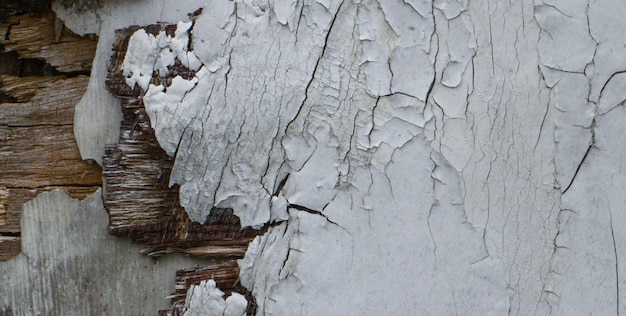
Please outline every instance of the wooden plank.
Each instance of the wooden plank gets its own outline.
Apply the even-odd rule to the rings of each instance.
[[[46,85],[31,102],[26,103],[0,104],[0,163],[0,169],[2,173],[0,177],[0,185],[9,187],[30,188],[36,188],[48,186],[99,186],[101,182],[101,174],[100,167],[82,160],[73,136],[73,106],[79,99],[85,91],[89,79],[83,76],[72,78],[50,80]]]
[[[175,292],[172,296],[172,309],[165,311],[160,311],[158,315],[182,315],[187,291],[191,285],[198,285],[202,280],[215,279],[219,288],[229,294],[234,291],[244,294],[248,300],[248,315],[256,314],[256,303],[251,293],[238,284],[239,270],[235,259],[243,257],[250,241],[265,230],[242,229],[239,219],[234,215],[232,210],[214,208],[205,223],[193,223],[179,203],[178,186],[168,187],[173,161],[159,146],[140,97],[143,92],[137,87],[132,89],[126,85],[121,69],[129,38],[139,28],[135,26],[117,31],[106,85],[109,91],[122,100],[122,119],[119,143],[107,146],[103,160],[103,175],[106,193],[104,202],[110,217],[109,231],[114,235],[131,237],[142,245],[142,253],[156,257],[172,252],[178,252],[190,255],[220,259],[231,259],[220,264],[177,271]],[[170,75],[165,78],[154,76],[151,83],[169,85],[173,77],[180,75],[188,79],[195,74],[177,63],[170,68]],[[160,31],[174,32],[173,25],[154,24],[143,28],[149,33],[156,34]]]

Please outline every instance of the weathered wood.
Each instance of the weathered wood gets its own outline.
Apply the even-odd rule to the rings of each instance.
[[[44,95],[42,94],[37,100],[46,102],[45,97],[53,97],[58,94],[58,90],[53,89],[51,90],[45,88],[55,85],[58,80],[66,78],[63,76],[36,76],[22,77],[6,75],[0,75],[0,90],[2,93],[15,99],[15,101],[20,103],[27,102],[33,98],[37,94],[41,92],[48,92]],[[20,118],[15,118],[15,121],[24,118],[24,114]],[[79,82],[78,85],[82,86],[83,82]],[[15,113],[21,112],[19,110],[12,113]],[[38,111],[30,111],[33,112],[40,112]]]
[[[160,147],[140,98],[141,90],[136,86],[133,90],[127,85],[121,69],[129,38],[140,27],[134,26],[129,28],[117,31],[107,81],[107,87],[113,94],[122,99],[123,120],[121,124],[120,138],[117,144],[107,146],[103,160],[103,176],[105,180],[105,206],[109,213],[110,219],[109,232],[114,235],[130,237],[144,245],[142,253],[152,256],[158,256],[172,252],[180,252],[196,256],[227,258],[232,257],[242,258],[248,244],[260,231],[251,229],[241,229],[240,221],[231,210],[215,209],[205,223],[193,223],[180,205],[178,198],[179,194],[177,185],[169,189],[169,177],[173,164],[173,158],[168,156]],[[152,79],[152,83],[168,85],[173,77],[180,75],[189,78],[195,73],[177,64],[170,68],[171,72],[167,77],[161,78],[155,75]],[[173,35],[176,25],[155,24],[145,27],[146,31],[153,34],[163,31]]]
[[[38,77],[18,78],[13,76],[9,81],[14,84],[7,84],[7,76],[0,79],[3,85],[0,89],[22,100],[26,100],[25,89],[34,94],[26,103],[8,103],[0,104],[0,156],[0,186],[5,194],[0,195],[0,202],[3,206],[4,214],[0,214],[0,236],[11,237],[0,240],[0,261],[8,260],[19,253],[20,221],[21,205],[35,197],[39,193],[57,188],[61,188],[76,198],[83,198],[96,191],[101,184],[101,169],[98,165],[89,163],[82,160],[73,136],[73,106],[85,91],[88,81],[87,77],[81,76],[76,78]],[[33,82],[40,87],[38,92],[32,90],[27,82]]]
[[[3,170],[0,179],[0,184],[8,187],[31,188],[36,188],[48,186],[99,186],[101,182],[100,175],[100,169],[97,165],[82,161],[74,140],[72,123],[73,117],[73,106],[79,99],[85,91],[88,81],[87,77],[82,76],[63,80],[54,79],[30,102],[24,103],[0,104],[0,111],[4,114],[0,118],[0,164]],[[3,90],[12,88],[3,85]]]
[[[48,12],[36,16],[24,15],[8,17],[1,26],[5,36],[0,41],[4,49],[0,54],[0,261],[6,261],[21,252],[21,233],[20,220],[22,205],[42,192],[60,188],[73,197],[82,199],[93,193],[103,183],[100,166],[82,161],[74,140],[72,123],[75,104],[86,90],[88,78],[76,74],[88,74],[95,51],[95,39],[90,37],[78,37],[65,29],[60,34],[54,30],[55,16]],[[205,223],[193,223],[179,204],[177,187],[168,188],[169,176],[174,161],[159,146],[139,97],[141,91],[137,88],[132,90],[126,85],[120,69],[131,28],[122,32],[126,35],[119,37],[107,85],[117,96],[127,100],[123,104],[124,115],[119,143],[107,146],[103,163],[106,182],[104,203],[109,214],[109,231],[112,235],[129,237],[142,245],[141,253],[154,257],[173,252],[179,252],[198,257],[232,258],[225,263],[177,271],[176,291],[172,296],[173,312],[181,311],[188,287],[211,278],[228,294],[233,291],[245,294],[249,302],[249,311],[253,312],[256,305],[251,295],[238,283],[239,269],[234,259],[243,257],[248,244],[260,232],[252,229],[242,229],[239,220],[230,209],[214,209]],[[171,77],[154,79],[153,83],[169,85],[172,77],[179,75],[189,78],[195,74],[178,64],[172,67]],[[147,28],[154,33],[163,30],[173,35],[175,25],[158,24]]]
[[[176,29],[176,25],[168,24],[153,24],[143,27],[135,26],[131,26],[127,28],[116,30],[116,37],[113,46],[111,61],[108,66],[108,76],[106,80],[106,85],[107,89],[120,98],[124,99],[137,100],[139,95],[141,95],[141,89],[137,86],[130,88],[126,83],[126,79],[122,73],[122,67],[130,36],[141,27],[149,34],[157,35],[160,31],[164,31],[168,35],[173,36]],[[169,73],[167,77],[160,77],[155,74],[152,78],[150,84],[169,86],[173,77],[180,76],[188,80],[194,77],[196,72],[182,66],[178,59],[175,65],[169,67]]]
[[[4,35],[0,40],[3,50],[0,54],[0,261],[5,261],[19,254],[21,247],[21,232],[20,221],[22,205],[40,193],[61,188],[73,197],[82,199],[96,191],[102,185],[101,168],[97,165],[82,160],[74,139],[73,126],[74,107],[86,90],[89,80],[88,76],[76,76],[77,73],[88,73],[95,51],[95,38],[79,37],[66,31],[58,43],[54,42],[54,28],[55,16],[51,11],[35,16],[25,14],[9,17],[2,25]],[[58,71],[50,63],[57,65],[66,73]],[[72,49],[72,54],[68,54],[64,49]],[[67,46],[58,46],[62,42]]]
[[[110,92],[122,99],[123,120],[121,124],[120,138],[117,144],[107,146],[103,160],[103,175],[106,193],[104,202],[110,217],[109,230],[111,234],[130,237],[143,245],[142,253],[151,256],[158,256],[172,252],[179,252],[195,256],[220,258],[242,258],[250,241],[263,231],[241,228],[240,222],[230,209],[214,209],[204,223],[193,223],[180,205],[178,186],[169,188],[169,178],[174,159],[167,155],[159,146],[140,97],[142,92],[138,86],[132,89],[127,85],[121,69],[129,38],[139,27],[135,26],[117,31],[106,85]],[[244,294],[248,300],[248,314],[255,314],[256,304],[252,295],[238,283],[239,269],[235,259],[220,264],[177,271],[176,291],[172,296],[172,309],[165,311],[160,311],[159,315],[182,315],[188,289],[204,280],[215,279],[218,287],[228,295],[234,291]],[[154,75],[150,83],[169,85],[173,77],[179,75],[189,80],[195,74],[178,63],[170,68],[170,74],[164,78]],[[164,24],[156,24],[145,27],[146,32],[157,35],[159,31],[174,32],[176,26]]]
[[[20,58],[16,52],[0,52],[0,74],[18,77],[26,77],[47,76],[56,75],[59,73],[54,68],[46,63],[45,60],[35,59],[26,59]]]

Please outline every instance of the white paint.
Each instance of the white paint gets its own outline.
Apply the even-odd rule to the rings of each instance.
[[[133,88],[137,82],[143,90],[147,90],[150,81],[152,76],[154,66],[160,56],[156,38],[153,34],[148,34],[142,29],[140,29],[131,36],[128,45],[128,50],[124,60],[122,68],[124,76],[126,76],[126,84]],[[161,61],[159,68],[163,67],[162,62]]]
[[[78,12],[71,7],[65,8],[61,0],[54,0],[52,7],[59,18],[64,21],[65,25],[79,35],[93,33],[99,36],[97,50],[92,69],[89,85],[87,91],[75,108],[74,131],[79,149],[83,159],[91,159],[101,165],[105,145],[117,142],[119,135],[119,127],[122,117],[120,101],[114,98],[106,89],[104,84],[107,76],[107,69],[111,56],[111,50],[115,36],[115,30],[133,25],[146,25],[155,23],[159,21],[169,21],[174,23],[188,18],[187,14],[195,11],[199,6],[204,5],[205,1],[179,1],[159,0],[146,2],[140,1],[108,0],[99,7],[90,7]]]
[[[190,80],[186,80],[179,76],[175,76],[172,81],[166,92],[163,85],[156,86],[152,84],[146,91],[143,99],[147,113],[151,119],[151,125],[156,131],[160,146],[170,155],[174,155],[179,142],[172,142],[171,139],[176,137],[180,138],[180,134],[168,137],[170,135],[163,135],[164,131],[158,128],[163,120],[170,121],[179,109],[184,98],[187,93],[195,87],[198,81],[198,77],[195,77]]]

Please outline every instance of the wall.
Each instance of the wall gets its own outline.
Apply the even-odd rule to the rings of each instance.
[[[532,2],[528,1],[283,1],[239,1],[187,2],[176,11],[164,9],[173,4],[159,1],[106,4],[97,14],[100,38],[90,89],[76,110],[77,139],[84,158],[99,159],[101,146],[113,129],[92,123],[104,114],[115,127],[114,99],[104,93],[103,84],[113,29],[158,21],[190,21],[184,16],[202,6],[202,14],[189,24],[180,24],[174,41],[138,35],[126,56],[135,56],[123,74],[143,87],[146,108],[162,148],[176,157],[171,182],[181,185],[180,201],[192,219],[202,221],[212,206],[232,207],[245,226],[268,226],[268,232],[254,240],[241,262],[241,282],[255,294],[259,314],[535,314],[619,313],[622,281],[624,204],[623,124],[624,48],[622,2],[605,0]],[[150,86],[141,76],[166,75],[164,54],[172,54],[197,74],[192,80],[178,79],[169,87]],[[73,30],[91,25],[57,8]]]

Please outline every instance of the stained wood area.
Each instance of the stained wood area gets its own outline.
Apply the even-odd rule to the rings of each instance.
[[[159,146],[140,97],[142,91],[137,87],[130,89],[126,84],[121,69],[129,38],[140,27],[131,27],[123,30],[118,30],[106,84],[110,92],[122,99],[123,119],[118,143],[106,147],[103,163],[103,174],[105,185],[105,206],[108,210],[110,219],[109,230],[112,235],[130,237],[144,246],[142,252],[150,256],[158,256],[172,252],[179,252],[202,257],[229,258],[241,258],[245,253],[248,243],[261,231],[250,229],[242,229],[239,220],[230,209],[214,209],[205,223],[193,223],[178,201],[179,191],[177,186],[169,188],[169,176],[175,159],[168,156]],[[152,83],[168,85],[174,76],[180,75],[188,78],[194,76],[192,72],[178,64],[172,67],[169,76],[165,78],[154,77]],[[156,24],[145,27],[147,32],[155,34],[162,30],[173,34],[176,25]]]
[[[48,11],[38,15],[25,14],[10,16],[1,23],[0,50],[0,261],[5,261],[19,254],[21,247],[21,236],[20,217],[23,204],[42,192],[55,189],[63,189],[75,198],[83,199],[101,187],[101,167],[82,160],[74,138],[73,128],[74,106],[86,91],[91,62],[95,53],[96,38],[92,37],[80,37],[61,26],[55,25],[56,19],[54,13]],[[77,52],[68,55],[68,51]],[[54,36],[60,32],[61,36]]]

